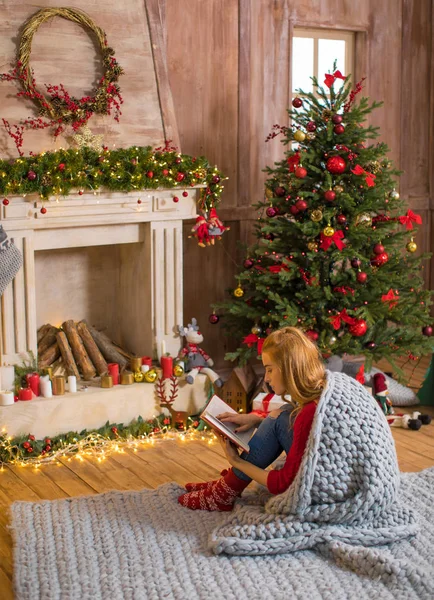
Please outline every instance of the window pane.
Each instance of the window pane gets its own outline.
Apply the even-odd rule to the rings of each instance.
[[[336,69],[340,70],[343,75],[349,75],[346,73],[345,56],[345,40],[322,39],[318,39],[318,82],[322,85],[324,81],[324,75],[327,73],[332,72],[334,60],[338,61]],[[343,80],[337,79],[334,84],[334,89],[337,90],[342,86],[344,82]]]
[[[301,89],[307,93],[312,92],[312,83],[310,77],[313,76],[314,54],[314,42],[313,38],[309,38],[293,37],[293,43],[292,66],[292,87],[294,93],[297,89]]]

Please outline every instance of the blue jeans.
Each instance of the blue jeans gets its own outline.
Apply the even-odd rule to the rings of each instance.
[[[292,421],[290,424],[290,414],[293,409],[292,405],[285,405],[281,410],[280,414],[275,418],[269,416],[263,420],[259,427],[249,442],[250,452],[242,452],[241,458],[254,465],[262,469],[266,468],[278,458],[283,451],[288,453],[293,441],[293,432]],[[246,481],[251,481],[251,478],[238,469],[233,468],[233,471],[236,476]]]

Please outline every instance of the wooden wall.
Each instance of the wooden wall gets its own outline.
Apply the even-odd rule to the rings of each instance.
[[[264,143],[273,123],[286,123],[290,89],[291,37],[293,27],[304,26],[356,31],[355,78],[367,76],[365,91],[372,99],[384,100],[384,106],[372,115],[372,123],[381,127],[381,139],[388,144],[392,161],[404,171],[399,192],[424,219],[417,240],[420,251],[434,251],[432,224],[434,218],[433,181],[433,101],[432,0],[366,0],[359,2],[346,0],[164,0],[169,75],[183,152],[203,153],[229,176],[222,202],[221,215],[232,228],[215,248],[201,250],[186,240],[185,251],[185,320],[196,315],[205,337],[205,346],[219,365],[228,347],[221,326],[208,324],[209,304],[227,297],[227,288],[236,287],[235,274],[243,256],[237,249],[237,242],[251,240],[251,229],[256,217],[250,206],[262,197],[264,176],[262,169],[279,158],[282,148],[278,141]],[[434,260],[424,268],[426,284],[434,288]]]

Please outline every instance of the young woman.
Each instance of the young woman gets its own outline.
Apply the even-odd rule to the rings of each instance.
[[[222,472],[222,477],[216,481],[186,485],[187,493],[177,498],[180,504],[191,509],[227,511],[232,510],[235,500],[249,484],[252,479],[268,487],[269,491],[274,494],[279,494],[288,489],[295,477],[300,466],[314,417],[317,403],[326,384],[325,368],[317,346],[298,328],[286,327],[274,332],[265,340],[262,351],[262,359],[265,369],[265,380],[277,395],[283,397],[288,393],[291,397],[291,403],[273,412],[265,419],[253,413],[236,415],[224,413],[218,417],[223,421],[230,421],[239,425],[238,431],[244,431],[254,427],[259,427],[249,442],[250,452],[240,454],[226,438],[221,440],[228,460],[233,468]],[[278,458],[282,451],[286,452],[286,461],[283,469],[266,471],[265,469]]]

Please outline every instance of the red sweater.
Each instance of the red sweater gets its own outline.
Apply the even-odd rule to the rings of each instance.
[[[293,442],[289,451],[283,468],[279,470],[271,470],[268,475],[267,480],[267,486],[269,491],[273,494],[279,494],[287,490],[293,481],[299,469],[303,456],[312,425],[317,405],[315,402],[308,402],[300,411],[295,420],[293,427]]]

